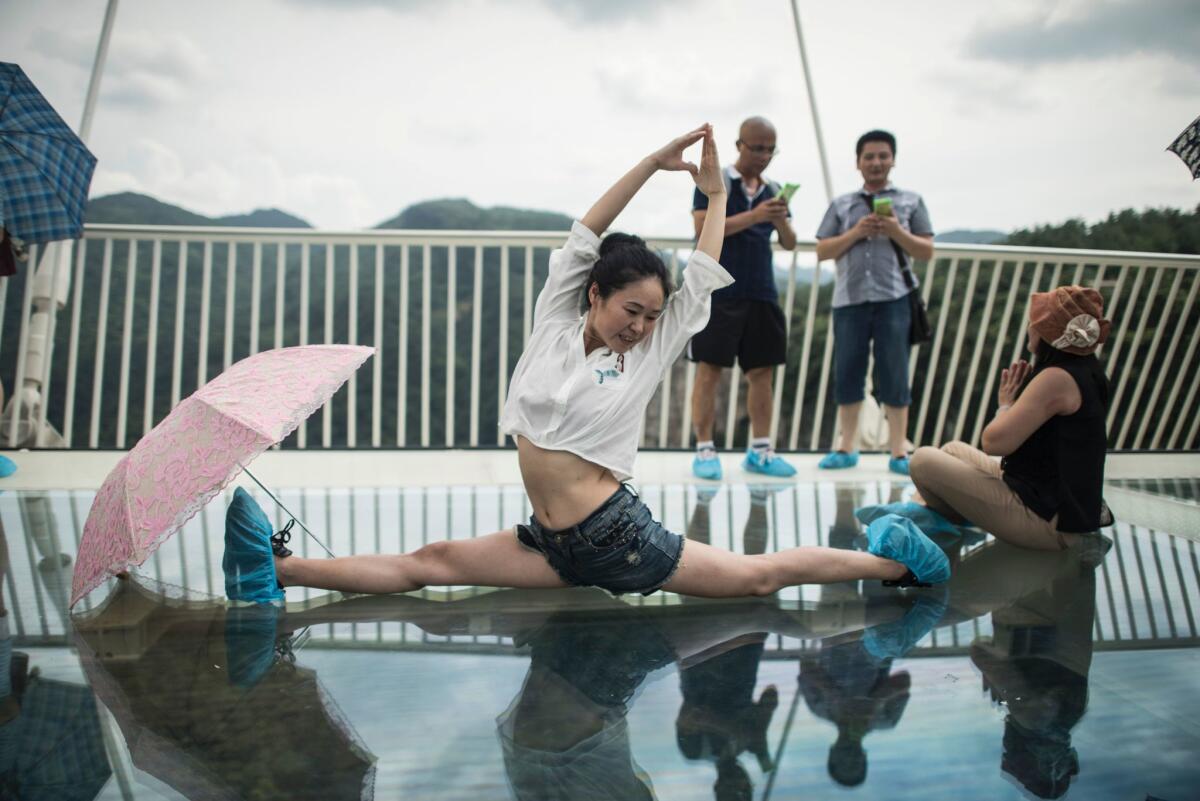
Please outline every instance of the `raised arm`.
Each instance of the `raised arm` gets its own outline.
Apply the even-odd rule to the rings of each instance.
[[[701,165],[693,174],[696,185],[709,199],[709,205],[703,221],[697,244],[697,250],[708,255],[714,260],[719,260],[725,234],[726,210],[726,203],[724,181],[721,175],[714,137],[710,126],[705,126]]]
[[[580,300],[588,274],[599,257],[599,238],[651,175],[660,170],[687,170],[694,176],[700,172],[697,166],[682,159],[683,150],[703,138],[712,129],[706,124],[673,140],[662,148],[643,159],[616,182],[573,227],[565,245],[551,254],[547,280],[535,304],[534,327],[553,321],[574,323],[578,319]]]
[[[693,175],[696,185],[709,199],[709,209],[705,217],[695,250],[684,272],[682,286],[670,299],[649,347],[651,352],[665,365],[673,361],[688,338],[705,326],[710,312],[710,297],[712,292],[733,282],[733,278],[718,263],[723,242],[726,213],[725,189],[713,136],[710,128],[704,133],[705,138],[700,167]]]
[[[696,165],[683,159],[682,151],[707,135],[711,138],[711,126],[705,124],[673,140],[662,148],[641,160],[602,195],[580,221],[597,236],[602,235],[649,178],[658,170],[677,171],[688,171],[695,177],[700,170]]]

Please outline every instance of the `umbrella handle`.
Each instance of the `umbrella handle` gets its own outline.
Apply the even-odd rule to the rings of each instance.
[[[304,523],[301,519],[294,514],[244,465],[239,465],[243,471],[286,513],[322,548],[329,557],[336,558],[334,554],[328,549]]]

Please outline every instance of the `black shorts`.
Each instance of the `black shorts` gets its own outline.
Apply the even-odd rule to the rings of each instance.
[[[728,301],[713,301],[708,325],[690,340],[686,355],[691,361],[707,363],[731,368],[736,360],[743,371],[761,367],[784,364],[786,356],[787,335],[784,314],[778,303],[758,300],[737,299]]]

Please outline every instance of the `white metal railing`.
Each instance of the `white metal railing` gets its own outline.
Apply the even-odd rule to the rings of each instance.
[[[295,434],[284,447],[503,447],[496,424],[510,373],[528,335],[536,293],[544,281],[548,252],[563,241],[564,232],[335,231],[90,225],[69,262],[73,291],[48,334],[54,350],[38,377],[45,401],[35,411],[38,439],[28,438],[15,408],[0,436],[7,446],[52,444],[48,423],[71,448],[128,448],[187,395],[236,360],[263,349],[300,344],[342,342],[374,345],[378,354],[326,407]],[[1067,282],[1100,288],[1115,326],[1103,354],[1114,383],[1109,425],[1112,449],[1196,449],[1200,418],[1196,402],[1200,333],[1200,257],[1163,254],[955,245],[938,247],[936,259],[916,265],[935,330],[934,343],[914,350],[911,437],[919,445],[960,437],[976,442],[994,404],[995,377],[1002,366],[1022,353],[1027,294]],[[832,441],[836,415],[832,394],[832,262],[815,263],[813,241],[804,241],[793,254],[777,253],[781,299],[789,326],[789,361],[776,372],[775,429],[779,445],[789,450],[822,449]],[[643,445],[664,448],[687,447],[691,441],[690,396],[695,369],[681,358],[666,376],[646,415]],[[29,334],[31,283],[23,274],[0,282],[0,378],[10,393],[29,379],[24,353]],[[736,367],[720,392],[717,434],[727,449],[745,442],[745,390]],[[652,238],[678,279],[692,242]]]

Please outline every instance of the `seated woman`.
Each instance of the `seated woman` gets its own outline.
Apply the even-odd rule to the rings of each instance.
[[[789,585],[874,578],[894,581],[941,582],[950,575],[947,560],[934,543],[902,517],[880,521],[870,535],[870,553],[809,546],[759,555],[736,554],[698,541],[689,543],[654,520],[649,509],[625,483],[631,478],[644,412],[662,378],[691,336],[707,324],[711,293],[734,279],[717,263],[724,235],[724,186],[711,127],[707,124],[679,137],[641,161],[610,188],[574,226],[564,246],[550,255],[548,279],[536,302],[532,330],[514,372],[500,424],[515,439],[523,482],[534,512],[527,524],[485,536],[433,543],[407,555],[370,554],[323,560],[294,557],[279,542],[272,565],[269,527],[244,524],[254,511],[231,505],[226,532],[227,593],[234,599],[275,600],[275,583],[362,593],[401,593],[432,585],[470,585],[530,588],[596,585],[614,593],[667,591],[707,597],[767,595]],[[701,191],[714,199],[679,290],[672,294],[671,277],[660,257],[636,237],[618,234],[599,238],[641,187],[658,170],[688,171]],[[683,150],[703,140],[700,167],[684,160]],[[268,586],[247,586],[247,575]]]
[[[909,516],[929,534],[952,523],[969,522],[1014,545],[1043,550],[1064,549],[1081,536],[1113,522],[1102,499],[1109,383],[1094,350],[1106,340],[1111,323],[1103,317],[1102,298],[1094,288],[1067,286],[1031,295],[1028,349],[1034,356],[1033,366],[1022,360],[1002,371],[996,415],[982,433],[982,451],[957,440],[938,448],[922,447],[912,455],[910,470],[921,503],[859,509],[859,518],[868,521],[888,512]],[[1004,457],[998,463],[989,456]]]

